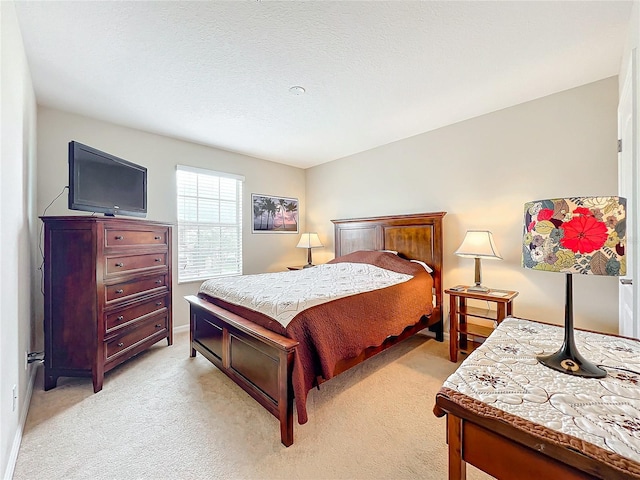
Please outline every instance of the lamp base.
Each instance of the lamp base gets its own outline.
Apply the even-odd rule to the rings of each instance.
[[[314,265],[310,263],[305,265],[301,268],[306,268],[313,267]]]
[[[577,352],[572,353],[562,349],[551,355],[543,356],[537,356],[537,360],[542,364],[550,368],[570,375],[589,378],[606,378],[607,372],[585,359]]]
[[[469,292],[480,292],[484,293],[489,292],[490,289],[481,285],[476,284],[476,285],[468,287],[466,290]]]
[[[607,376],[607,372],[587,360],[579,353],[575,343],[573,323],[572,274],[566,273],[566,295],[565,314],[564,341],[560,349],[556,353],[546,356],[536,356],[539,362],[547,367],[570,375],[589,378],[603,378]]]

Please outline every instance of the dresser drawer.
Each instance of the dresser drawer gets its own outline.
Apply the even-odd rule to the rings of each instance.
[[[151,254],[119,256],[106,258],[106,275],[110,275],[137,270],[142,270],[157,267],[162,267],[167,265],[167,252],[163,253],[155,253]]]
[[[116,310],[105,315],[105,335],[119,330],[133,323],[138,322],[148,316],[167,308],[169,304],[169,299],[167,295],[149,300],[142,301],[121,309]]]
[[[114,229],[106,228],[104,237],[105,241],[105,246],[110,248],[117,247],[137,246],[164,245],[168,245],[168,230],[164,228],[154,229],[142,229],[138,230],[132,229]]]
[[[151,337],[162,333],[166,334],[168,330],[168,326],[167,315],[158,315],[147,320],[129,329],[122,335],[106,342],[105,354],[107,363],[117,356],[122,355],[144,342]]]
[[[162,289],[166,290],[168,285],[167,280],[167,275],[163,274],[164,275],[151,276],[131,281],[105,286],[107,303],[120,300],[137,295],[157,292],[158,294]]]

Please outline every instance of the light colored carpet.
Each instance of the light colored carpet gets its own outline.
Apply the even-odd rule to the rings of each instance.
[[[448,344],[418,335],[350,370],[312,391],[308,400],[309,423],[294,427],[294,444],[286,449],[280,442],[278,421],[198,353],[196,358],[189,358],[188,333],[179,333],[170,348],[164,341],[106,375],[103,390],[94,395],[90,378],[60,378],[56,389],[44,393],[40,366],[14,475],[15,480],[58,479],[442,479],[447,479],[447,454],[444,419],[435,417],[432,412],[435,394],[446,377],[454,371],[457,365],[448,361]],[[469,466],[468,479],[474,480],[491,478]]]

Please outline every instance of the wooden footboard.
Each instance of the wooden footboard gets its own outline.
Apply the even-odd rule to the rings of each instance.
[[[292,383],[293,362],[298,342],[278,334],[196,296],[184,297],[190,304],[191,357],[195,357],[197,351],[214,364],[279,420],[282,443],[286,446],[293,444],[293,417],[294,395]],[[339,374],[426,328],[435,328],[441,332],[442,320],[433,325],[433,316],[422,317],[419,322],[406,328],[400,335],[388,337],[380,346],[368,348],[355,357],[341,361],[336,365],[334,376]],[[325,379],[317,378],[318,384],[323,383]],[[433,312],[440,317],[440,309]]]
[[[197,351],[214,364],[278,419],[280,423],[281,441],[286,446],[293,444],[293,392],[291,378],[294,355],[298,342],[275,333],[243,318],[195,296],[187,296],[186,299],[190,304],[191,357],[195,357]]]

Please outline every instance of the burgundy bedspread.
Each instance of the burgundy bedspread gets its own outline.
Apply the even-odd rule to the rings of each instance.
[[[419,322],[422,316],[431,314],[433,278],[422,266],[389,253],[369,251],[359,251],[335,259],[328,263],[346,262],[371,264],[379,267],[414,276],[411,280],[394,286],[342,298],[309,308],[299,313],[289,324],[286,329],[276,321],[258,312],[234,305],[217,298],[205,297],[209,301],[275,332],[299,342],[293,368],[292,379],[299,424],[307,423],[306,400],[309,390],[315,386],[319,376],[327,380],[333,377],[336,365],[339,361],[356,357],[368,347],[381,345],[387,337],[399,335],[406,328]]]

